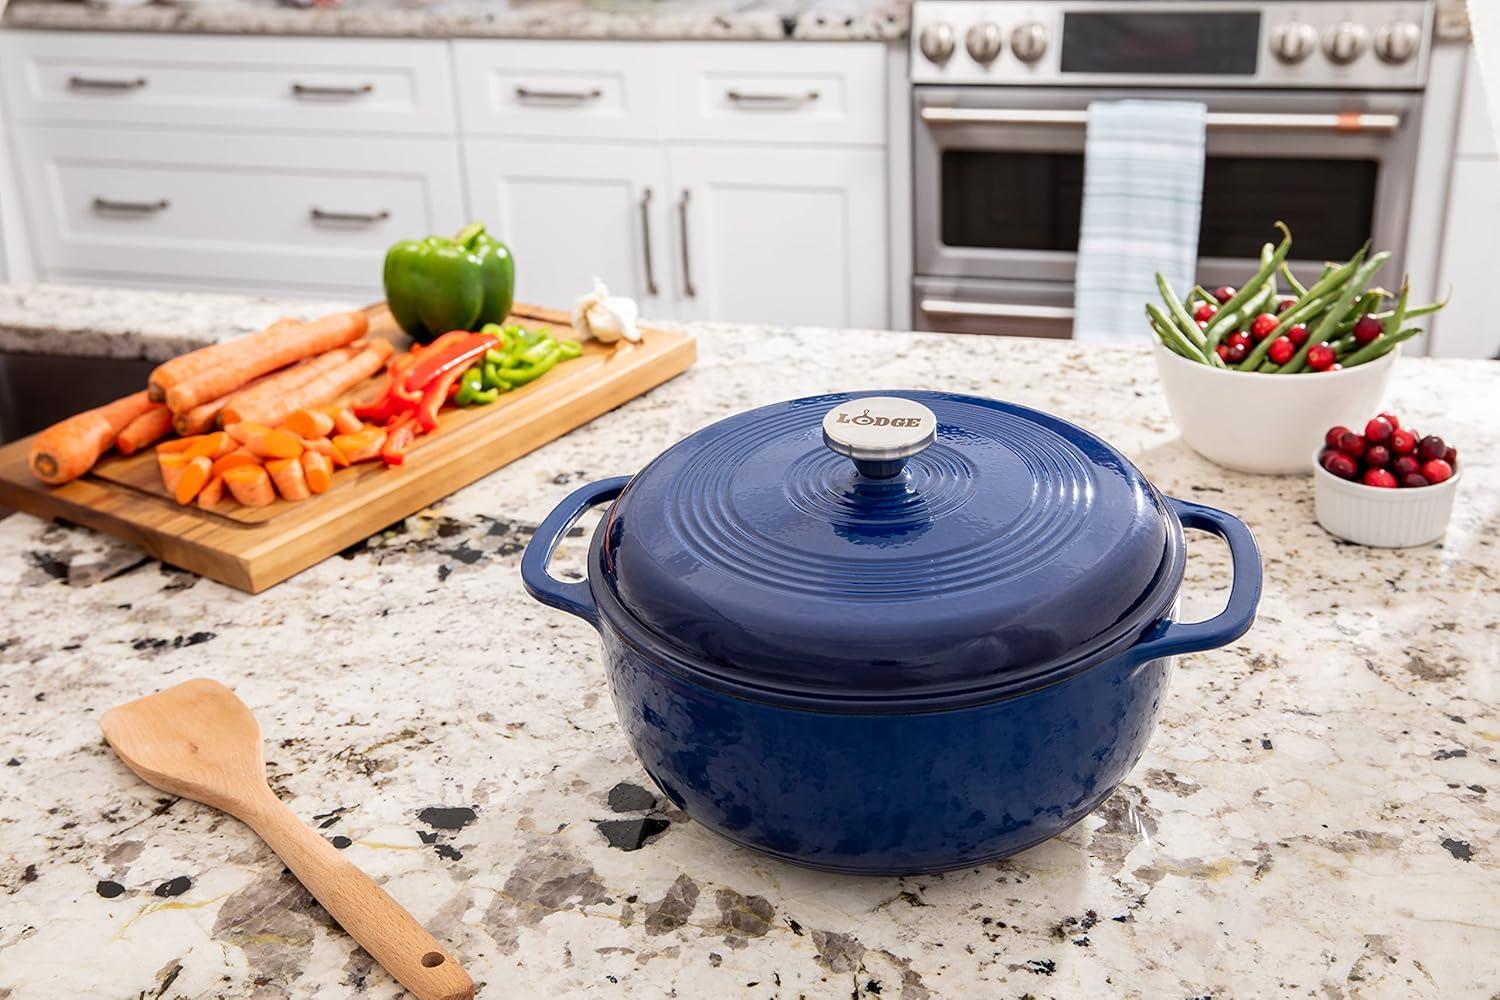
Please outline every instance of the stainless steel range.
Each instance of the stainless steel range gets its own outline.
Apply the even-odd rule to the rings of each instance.
[[[1401,273],[1433,10],[1424,0],[1325,2],[1314,0],[1084,0],[1038,3],[1015,0],[917,0],[912,30],[914,232],[913,326],[925,330],[1069,337],[1081,205],[1087,106],[1094,100],[1154,97],[1203,101],[1208,108],[1199,276],[1206,284],[1234,283],[1256,268],[1255,254],[1279,217],[1292,226],[1298,275],[1316,277],[1324,259],[1348,257],[1367,237],[1394,254],[1385,280]]]

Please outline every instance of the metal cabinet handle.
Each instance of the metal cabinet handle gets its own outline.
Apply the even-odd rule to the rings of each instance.
[[[1056,320],[1072,320],[1076,314],[1073,308],[1035,305],[968,302],[944,299],[924,299],[919,302],[919,309],[925,314],[996,318]]]
[[[91,205],[95,211],[140,214],[149,214],[159,212],[168,208],[170,203],[167,199],[160,199],[154,202],[124,201],[95,197]]]
[[[88,91],[121,92],[139,89],[147,86],[147,79],[143,77],[127,79],[89,78],[74,75],[69,77],[68,85],[71,90]]]
[[[297,82],[291,84],[291,91],[295,96],[306,97],[319,97],[352,98],[373,93],[374,85],[370,83],[346,86],[324,85],[310,85]]]
[[[390,219],[390,212],[385,210],[367,213],[326,211],[313,206],[310,210],[310,217],[318,222],[372,224]]]
[[[726,97],[732,102],[749,106],[798,106],[817,101],[821,95],[815,90],[810,90],[802,94],[773,94],[747,93],[732,89],[726,91]]]
[[[1322,131],[1340,133],[1378,132],[1393,133],[1401,127],[1402,115],[1394,113],[1369,113],[1355,112],[1312,114],[1296,113],[1226,113],[1212,112],[1205,115],[1206,127],[1213,130],[1269,131]],[[923,122],[933,125],[1025,125],[1082,127],[1088,123],[1087,110],[1053,110],[954,107],[933,106],[923,108],[919,114]]]
[[[602,96],[602,90],[598,88],[592,88],[586,91],[537,90],[518,85],[514,89],[516,97],[522,100],[536,100],[569,101],[580,103],[597,99]]]
[[[646,292],[650,296],[658,295],[658,288],[654,275],[652,255],[650,208],[653,194],[651,188],[647,187],[643,192],[639,207],[640,211],[643,236],[643,256]]]
[[[683,281],[683,293],[686,298],[696,298],[696,290],[691,277],[689,241],[689,231],[688,216],[690,193],[688,189],[683,189],[678,205]]]

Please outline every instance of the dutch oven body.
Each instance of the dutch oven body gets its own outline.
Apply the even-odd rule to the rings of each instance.
[[[1001,590],[955,591],[949,575],[930,587],[893,579],[889,598],[837,615],[841,603],[786,582],[791,593],[734,579],[726,588],[701,564],[685,558],[650,520],[659,508],[666,523],[691,504],[657,465],[687,444],[686,469],[699,468],[690,437],[637,476],[604,480],[576,490],[542,523],[521,561],[525,586],[540,601],[583,618],[600,631],[612,699],[632,749],[663,793],[697,822],[741,845],[797,864],[856,874],[899,874],[947,870],[1005,857],[1053,836],[1082,819],[1116,788],[1146,749],[1177,653],[1223,646],[1248,630],[1260,594],[1260,560],[1248,528],[1226,513],[1158,495],[1131,466],[1122,473],[1149,514],[1092,522],[1122,548],[1136,545],[1158,562],[1123,612],[1086,625],[1091,642],[1075,651],[1067,623],[1100,614],[1084,601],[1103,591],[1064,592],[1057,603],[1008,581]],[[906,477],[893,541],[870,539],[868,519],[833,525],[862,579],[879,581],[881,567],[940,565],[968,552],[909,528],[909,498],[926,496],[935,521],[948,511],[936,472],[946,455],[986,458],[951,420],[976,403],[1075,429],[1022,408],[950,394],[910,393],[899,396],[832,396],[780,405],[916,401],[937,404],[936,432],[901,456],[903,445],[859,453],[869,440],[822,442],[861,463],[850,488],[887,490]],[[1235,567],[1226,611],[1207,622],[1182,624],[1172,618],[1182,577],[1184,525],[1218,534],[1228,542]],[[585,509],[614,500],[592,537],[587,581],[560,582],[545,570],[553,549]],[[739,483],[735,489],[776,510],[783,484],[803,509],[792,475]],[[794,416],[790,450],[804,466],[814,462],[803,416]],[[835,508],[830,503],[777,529],[789,538]],[[1082,491],[1084,511],[1113,487],[1088,481]],[[900,563],[899,554],[925,543],[932,559]],[[828,628],[829,644],[797,630]],[[928,590],[962,599],[935,602],[922,597]],[[1122,576],[1129,560],[1106,553]],[[731,417],[724,435],[745,434]],[[989,499],[1003,506],[1009,483]],[[801,569],[815,578],[819,565],[804,561]],[[936,439],[935,454],[912,459]],[[983,611],[995,606],[994,633]]]

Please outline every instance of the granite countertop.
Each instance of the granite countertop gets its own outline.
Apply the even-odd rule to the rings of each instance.
[[[786,40],[888,40],[904,38],[909,27],[911,0],[433,0],[346,0],[337,8],[298,9],[269,0],[204,0],[200,3],[115,5],[54,0],[14,0],[4,15],[5,28],[285,35],[332,35],[457,38],[483,37]]]
[[[1391,392],[1398,413],[1457,442],[1468,467],[1445,542],[1395,553],[1340,544],[1313,524],[1310,481],[1230,474],[1188,452],[1168,420],[1147,350],[952,336],[702,325],[700,363],[687,374],[257,597],[166,567],[111,537],[18,514],[0,522],[0,777],[0,997],[397,997],[400,989],[327,919],[240,823],[145,787],[101,743],[96,720],[107,707],[195,676],[219,677],[259,715],[275,789],[442,938],[481,985],[479,995],[875,998],[1145,996],[1490,997],[1500,943],[1499,591],[1500,439],[1494,420],[1494,364],[1402,359]],[[1182,659],[1147,755],[1111,800],[1066,834],[1004,862],[938,876],[856,879],[796,869],[726,844],[655,795],[616,724],[594,634],[579,621],[528,600],[518,577],[519,554],[539,520],[577,483],[632,470],[706,422],[792,394],[916,384],[1002,396],[1074,419],[1116,443],[1166,492],[1221,506],[1248,519],[1265,549],[1266,590],[1258,624],[1237,644]],[[1190,542],[1184,615],[1203,618],[1223,601],[1226,553],[1199,535]],[[155,298],[98,291],[76,318],[148,315]],[[181,297],[173,315],[214,326],[214,300]],[[564,543],[560,572],[581,569],[582,533]]]

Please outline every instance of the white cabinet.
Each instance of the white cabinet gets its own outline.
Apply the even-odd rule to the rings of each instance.
[[[661,316],[672,312],[671,300],[663,282],[665,174],[663,152],[652,146],[622,146],[605,151],[595,144],[529,141],[470,140],[465,146],[470,210],[506,240],[517,261],[517,294],[522,300],[564,308],[589,287],[593,276],[603,279],[614,292],[637,298],[648,315]]]
[[[886,323],[884,157],[879,151],[732,147],[677,147],[670,154],[674,223],[683,272],[678,275],[682,318],[828,326],[881,327]]]

